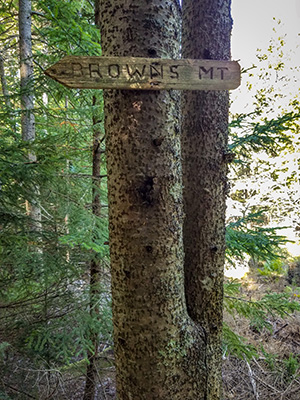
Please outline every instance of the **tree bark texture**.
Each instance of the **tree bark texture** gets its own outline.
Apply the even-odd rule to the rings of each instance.
[[[4,60],[2,55],[0,52],[0,77],[1,81],[2,91],[4,98],[5,104],[7,108],[7,109],[11,109],[11,104],[8,90],[7,85],[6,76],[5,78]]]
[[[31,30],[31,0],[19,0],[19,14],[18,18],[19,24],[19,40],[20,62],[20,78],[21,100],[21,125],[22,137],[23,141],[32,142],[35,138],[34,98],[33,63],[32,51]],[[36,199],[39,197],[39,189],[36,185],[33,189],[35,200],[30,202],[26,202],[27,213],[31,219],[31,229],[38,232],[41,228],[41,211]],[[31,150],[28,154],[28,158],[30,162],[36,162],[36,156]]]
[[[202,330],[193,324],[187,313],[184,292],[182,226],[183,225],[179,105],[179,94],[174,91],[142,91],[108,90],[104,92],[105,106],[105,119],[108,181],[110,241],[114,335],[114,346],[117,374],[118,400],[205,400],[205,362],[199,349],[203,347]],[[174,58],[179,56],[180,32],[180,8],[177,0],[120,0],[108,1],[100,0],[102,49],[104,56],[120,56]]]
[[[33,84],[33,63],[32,52],[31,29],[31,0],[19,0],[19,37],[20,63],[21,107],[22,112],[21,116],[22,138],[26,141],[33,141],[35,138],[35,120],[33,111],[34,107]]]
[[[98,113],[94,110],[93,121],[94,130],[93,135],[93,144],[92,191],[92,211],[95,218],[101,218],[101,198],[100,194],[101,182],[100,174],[101,166],[101,133],[99,125],[100,119]],[[96,388],[99,380],[99,376],[97,366],[99,339],[99,333],[92,330],[89,338],[92,343],[93,350],[88,350],[88,364],[87,368],[85,390],[83,400],[94,400],[96,392]],[[103,291],[102,286],[102,266],[101,259],[95,253],[90,265],[90,313],[92,318],[99,319],[100,313],[99,303],[100,297]],[[99,100],[99,96],[93,96],[93,105],[94,107],[98,105],[100,112]],[[99,233],[95,232],[94,236],[97,237]]]
[[[94,95],[93,98],[93,143],[92,166],[92,211],[95,218],[101,218],[101,198],[100,194],[101,184],[101,180],[100,176],[101,172],[101,165],[102,161],[101,156],[101,142],[102,136],[99,124],[101,123],[100,96],[100,92],[99,95]],[[85,388],[83,400],[95,400],[96,389],[99,379],[97,364],[99,341],[99,336],[98,332],[91,331],[89,339],[92,343],[93,350],[88,350],[88,363],[87,367]],[[102,267],[101,260],[95,253],[90,265],[90,316],[99,319],[100,313],[99,302],[102,291],[101,282],[102,284]],[[95,0],[95,25],[100,28],[99,0]],[[97,232],[95,232],[94,236],[98,236]],[[98,110],[94,108],[98,105]]]
[[[4,59],[3,55],[2,54],[5,54],[4,51],[1,55],[0,51],[0,75],[2,90],[3,95],[5,104],[9,118],[9,123],[11,127],[11,131],[14,136],[15,136],[16,128],[16,122],[13,107],[10,98],[10,94],[8,88],[5,71],[4,63]]]
[[[206,383],[206,400],[221,399],[221,347],[224,255],[225,251],[225,206],[227,187],[227,154],[228,118],[229,100],[227,91],[190,91],[183,94],[182,115],[183,189],[185,218],[183,231],[185,258],[185,278],[187,306],[190,317],[205,330],[206,342],[203,350],[207,368]],[[187,58],[223,60],[230,60],[230,39],[232,23],[230,12],[230,0],[183,0],[182,57]]]

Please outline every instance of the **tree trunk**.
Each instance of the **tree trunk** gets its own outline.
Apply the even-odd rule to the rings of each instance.
[[[94,95],[93,98],[93,129],[94,127],[93,135],[92,188],[92,211],[95,218],[100,218],[101,214],[101,199],[100,195],[101,181],[100,175],[101,171],[101,131],[99,125],[101,118],[101,114],[99,102],[100,92],[98,96]],[[92,330],[89,338],[92,343],[93,349],[88,351],[88,360],[85,389],[83,400],[95,400],[96,389],[99,378],[98,375],[97,364],[99,341],[99,333]],[[101,285],[102,281],[102,268],[101,261],[95,253],[90,265],[90,314],[92,318],[99,318],[100,315],[99,302],[102,291]],[[95,24],[100,28],[99,0],[95,0]],[[98,106],[98,110],[96,110],[96,106]]]
[[[19,14],[18,18],[19,24],[19,38],[20,60],[20,75],[21,97],[21,122],[22,138],[24,141],[31,142],[35,140],[35,130],[34,101],[33,86],[34,88],[33,73],[32,42],[31,41],[31,0],[19,0]],[[31,220],[31,229],[38,232],[41,228],[41,211],[38,205],[37,199],[39,196],[39,188],[35,185],[33,189],[35,200],[27,203],[27,212]],[[31,150],[28,154],[28,158],[30,162],[36,162],[36,156]]]
[[[183,121],[182,126],[183,180],[184,211],[186,216],[183,230],[185,258],[185,278],[187,307],[190,317],[205,330],[206,342],[203,349],[206,366],[206,382],[205,399],[221,399],[221,349],[223,294],[223,279],[225,244],[225,216],[227,184],[227,158],[228,116],[229,103],[227,91],[191,91],[184,92],[182,108]],[[183,19],[182,52],[183,58],[230,60],[230,39],[232,23],[230,12],[230,0],[183,0]]]
[[[108,91],[104,93],[108,181],[110,239],[115,357],[116,358],[118,400],[183,400],[208,400],[206,393],[207,366],[203,350],[205,337],[200,326],[193,323],[187,313],[184,290],[182,227],[183,220],[182,201],[179,94],[174,91]],[[180,43],[180,8],[177,0],[142,0],[138,3],[134,0],[108,2],[101,0],[101,30],[103,56],[125,56],[173,58],[179,57]]]
[[[4,60],[2,55],[0,52],[0,77],[1,81],[2,91],[4,98],[5,104],[8,110],[12,109],[11,108],[11,104],[8,90],[7,85],[6,76],[5,78]]]
[[[99,126],[99,118],[94,114],[93,119],[94,132],[93,135],[93,149],[92,192],[92,211],[95,218],[99,218],[101,215],[101,201],[100,192],[101,180],[100,176],[101,162],[101,149],[100,145],[101,141],[101,132]],[[99,342],[99,334],[92,330],[89,338],[92,343],[93,349],[88,351],[88,364],[87,369],[85,391],[83,400],[94,400],[96,392],[96,388],[98,380],[97,362]],[[99,305],[99,301],[102,290],[101,286],[102,280],[102,268],[101,261],[95,253],[90,265],[90,313],[92,318],[99,318],[100,312]],[[99,105],[97,101],[97,96],[93,96],[93,106]]]
[[[33,111],[34,107],[33,84],[33,64],[32,53],[31,30],[31,0],[19,0],[19,37],[20,59],[20,63],[21,107],[22,112],[21,116],[22,138],[26,141],[33,141],[35,138],[35,119]]]
[[[16,132],[16,121],[12,104],[10,98],[10,94],[8,88],[5,72],[4,62],[4,58],[2,54],[4,54],[4,52],[0,53],[0,75],[2,90],[3,95],[5,104],[7,110],[7,114],[9,118],[9,124],[11,128],[11,132],[14,137],[16,138],[15,134]]]

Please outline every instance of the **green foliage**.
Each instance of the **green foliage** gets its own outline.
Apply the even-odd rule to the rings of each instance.
[[[294,354],[290,353],[288,358],[283,360],[283,362],[285,369],[286,374],[288,378],[292,378],[297,374],[295,373],[299,373],[300,364],[299,363],[298,357],[293,355]]]
[[[269,353],[265,351],[264,347],[262,345],[261,350],[263,355],[264,355],[266,363],[267,363],[268,367],[271,371],[275,371],[276,370],[276,366],[277,356],[274,354]]]
[[[86,304],[83,303],[81,297],[82,295],[80,287],[76,288],[74,283],[74,290],[78,290],[78,296],[77,303],[68,306],[68,310],[60,311],[60,316],[56,315],[53,319],[49,318],[51,309],[49,310],[48,321],[43,324],[34,325],[30,327],[26,327],[26,338],[24,343],[24,347],[31,356],[35,355],[44,360],[54,362],[57,367],[69,364],[79,359],[86,358],[88,350],[93,351],[93,344],[91,340],[91,332],[101,333],[99,340],[103,343],[111,343],[112,324],[110,299],[107,297],[107,293],[103,292],[103,297],[97,300],[101,302],[101,310],[100,317],[90,314]]]
[[[253,346],[247,343],[246,342],[245,338],[241,337],[231,330],[229,326],[225,323],[223,323],[223,354],[231,354],[241,359],[245,358],[250,361],[253,357],[257,357],[258,353],[257,354],[257,349]]]
[[[270,277],[283,275],[286,272],[284,267],[285,265],[282,259],[278,258],[278,259],[269,260],[267,261],[263,264],[263,268],[257,268],[257,270],[260,275]]]
[[[0,388],[0,396],[1,400],[11,400],[11,397],[8,396],[7,393],[3,392]]]
[[[293,82],[299,80],[299,69],[290,63],[289,56],[286,52],[284,39],[283,35],[277,35],[275,39],[271,39],[269,48],[265,51],[258,49],[257,64],[249,68],[244,68],[249,91],[247,105],[241,110],[239,97],[237,106],[233,103],[234,112],[231,117],[229,150],[235,154],[235,160],[230,166],[231,194],[228,202],[229,216],[229,225],[227,231],[228,258],[232,264],[247,255],[256,260],[266,262],[265,266],[261,273],[267,274],[276,268],[274,263],[281,254],[281,250],[287,242],[277,229],[285,227],[295,228],[300,217],[299,210],[299,164],[300,134],[299,121],[300,117],[299,96],[299,89]]]
[[[275,374],[281,377],[284,381],[289,382],[296,377],[299,376],[299,370],[300,366],[299,359],[298,355],[290,353],[288,357],[283,357],[279,354],[271,354],[266,351],[262,345],[261,350],[264,357],[266,363],[269,369]]]
[[[229,262],[234,263],[234,259],[237,258],[243,259],[246,254],[258,260],[266,260],[275,262],[282,251],[280,246],[284,245],[288,240],[283,236],[277,234],[278,228],[273,228],[265,227],[265,223],[264,216],[267,210],[261,210],[254,213],[249,213],[245,216],[237,219],[231,222],[227,225],[226,232],[227,258]]]
[[[284,261],[287,255],[283,248],[289,241],[279,232],[284,226],[295,226],[295,221],[299,221],[299,188],[298,190],[300,137],[299,120],[299,95],[295,94],[293,99],[286,94],[290,82],[285,74],[287,58],[284,54],[284,41],[279,38],[278,44],[273,39],[267,52],[259,51],[258,58],[261,68],[254,67],[247,68],[249,93],[253,93],[249,107],[231,116],[229,151],[235,153],[235,159],[231,166],[230,176],[232,185],[229,202],[229,219],[226,234],[228,262],[235,265],[237,261],[251,258],[264,265],[257,270],[263,276],[272,277],[284,274]],[[250,301],[242,294],[240,284],[232,281],[225,284],[224,308],[233,316],[240,315],[248,320],[250,329],[258,334],[265,330],[271,332],[273,328],[271,322],[272,318],[279,317],[284,318],[299,310],[299,304],[287,289],[284,293],[268,293],[259,300]],[[282,364],[277,355],[268,354],[263,348],[262,350],[269,368],[274,371],[280,371],[285,377],[294,375],[297,368],[297,359],[292,355]],[[240,337],[235,338],[235,334],[226,326],[224,333],[232,339],[227,350],[241,358],[247,357],[249,361],[253,350],[251,345],[247,354],[241,346],[248,346]],[[252,82],[253,75],[260,80],[257,89]],[[295,69],[291,68],[296,75]]]
[[[292,143],[292,136],[290,130],[294,123],[298,122],[300,115],[298,111],[292,111],[276,118],[270,118],[264,117],[261,121],[257,122],[257,113],[243,114],[239,114],[235,115],[229,125],[231,132],[231,143],[228,145],[230,150],[237,153],[239,157],[233,161],[236,163],[242,163],[244,158],[249,158],[255,152],[265,151],[272,156],[273,155],[289,147]]]
[[[241,288],[242,284],[237,282],[234,280],[230,280],[224,284],[224,308],[234,317],[237,315],[244,317],[249,320],[249,325],[251,329],[260,332],[264,329],[272,332],[273,327],[270,322],[270,318],[280,317],[285,318],[296,311],[300,311],[300,303],[292,299],[289,292],[280,293],[270,293],[263,296],[261,300],[250,301],[243,296],[241,292]],[[245,339],[237,335],[224,323],[224,344],[228,352],[242,358],[246,357],[249,361],[259,351],[252,346],[245,343]]]
[[[225,296],[224,299],[224,306],[227,311],[234,316],[236,313],[247,318],[254,323],[261,330],[262,328],[273,329],[268,320],[271,315],[273,317],[278,316],[282,318],[292,314],[295,311],[300,311],[300,304],[296,301],[290,299],[290,293],[270,293],[263,296],[261,300],[250,301],[240,294],[241,283],[237,283],[233,280],[226,283],[224,287]]]
[[[103,100],[98,91],[70,90],[45,77],[44,70],[65,55],[101,55],[98,30],[94,25],[93,2],[78,0],[36,0],[33,11],[34,94],[35,98],[36,140],[30,143],[22,141],[20,127],[21,110],[18,74],[19,65],[18,52],[17,1],[2,2],[0,6],[0,39],[1,55],[4,59],[9,103],[4,93],[0,94],[0,167],[1,173],[0,206],[0,337],[0,361],[10,353],[29,359],[30,370],[57,367],[62,371],[85,358],[94,348],[91,338],[98,334],[100,342],[112,345],[112,324],[109,282],[104,280],[97,298],[93,300],[101,312],[90,308],[89,265],[93,259],[100,260],[103,276],[107,275],[109,259],[107,242],[108,238],[106,171],[102,164],[100,194],[102,206],[100,217],[92,214],[92,135],[98,129],[104,139],[103,116]],[[265,262],[262,274],[282,271],[278,256],[287,239],[277,233],[277,229],[269,225],[269,221],[287,213],[298,201],[297,185],[298,160],[291,169],[289,155],[296,154],[299,148],[299,99],[293,98],[286,109],[276,115],[270,114],[275,100],[281,98],[281,94],[270,87],[258,89],[253,99],[253,111],[234,114],[230,127],[230,151],[236,153],[236,159],[232,165],[233,187],[231,198],[240,211],[229,220],[226,235],[228,260],[234,264],[236,258],[243,258],[247,255]],[[290,300],[290,293],[270,293],[258,301],[248,301],[240,292],[240,283],[230,282],[225,285],[225,308],[233,315],[239,314],[249,319],[250,326],[257,331],[271,330],[270,316],[284,317],[299,309],[299,303]],[[257,350],[224,324],[223,335],[224,351],[249,360],[257,354]],[[37,232],[31,229],[25,206],[27,201],[39,204],[42,211],[42,230]],[[294,376],[299,368],[298,358],[291,355],[283,362],[287,375]],[[275,204],[271,195],[284,189],[296,197],[294,202],[281,197]],[[269,195],[258,187],[258,177],[269,183]],[[283,56],[272,68],[279,74],[284,70]],[[274,164],[275,156],[287,155],[287,161],[279,166]],[[38,162],[28,163],[28,151],[36,154]],[[265,356],[271,368],[275,368],[275,360],[265,352]],[[260,80],[268,80],[270,71],[260,71]],[[4,391],[0,392],[1,400],[10,398]],[[268,55],[260,54],[261,62],[268,61]],[[271,161],[264,158],[265,154],[272,157]],[[98,99],[96,106],[93,100],[96,95]],[[104,153],[104,140],[100,146]],[[269,51],[276,51],[273,44]],[[251,79],[252,69],[247,70]]]
[[[92,150],[93,134],[97,129],[101,136],[101,151],[104,152],[103,101],[100,91],[70,90],[44,76],[44,70],[63,56],[69,54],[100,55],[99,31],[93,23],[94,16],[93,3],[86,1],[61,1],[47,0],[33,2],[33,32],[34,82],[36,139],[31,143],[22,141],[20,125],[21,111],[18,75],[17,2],[2,2],[0,6],[0,40],[1,54],[5,62],[5,77],[9,94],[9,107],[0,86],[0,167],[1,173],[0,196],[0,335],[2,342],[0,346],[0,360],[5,354],[26,361],[30,371],[62,367],[86,357],[88,351],[93,351],[92,334],[97,333],[102,344],[112,344],[112,324],[108,272],[109,258],[107,242],[108,236],[107,199],[105,159],[103,155],[98,188],[101,201],[101,215],[96,217],[92,211],[92,190],[95,181],[92,177]],[[90,308],[89,275],[91,260],[99,260],[104,279],[95,303],[99,309],[100,315]],[[31,229],[31,222],[26,210],[26,202],[38,204],[42,213],[41,230]],[[29,151],[37,155],[37,162],[28,162]],[[10,379],[12,375],[9,364],[5,372]],[[3,390],[2,399],[6,398]]]
[[[99,30],[94,27],[94,13],[93,4],[87,1],[74,1],[70,0],[57,2],[56,0],[43,0],[38,2],[37,7],[42,13],[42,17],[39,15],[36,16],[37,24],[35,27],[38,31],[39,36],[46,39],[48,47],[53,47],[57,50],[75,55],[101,55],[100,38]]]
[[[10,343],[6,342],[1,342],[0,345],[0,362],[4,360],[6,350],[10,347]]]

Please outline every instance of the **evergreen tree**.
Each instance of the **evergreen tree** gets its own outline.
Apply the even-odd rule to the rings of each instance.
[[[299,142],[299,102],[297,92],[294,88],[294,94],[286,90],[293,86],[291,82],[299,73],[297,68],[287,66],[289,57],[286,53],[284,39],[280,37],[270,41],[270,46],[266,52],[258,51],[258,66],[250,69],[245,74],[248,80],[249,93],[252,97],[248,107],[241,113],[236,112],[232,117],[230,125],[230,151],[236,155],[230,166],[231,191],[228,203],[228,221],[229,225],[227,231],[228,253],[233,263],[237,254],[241,256],[244,251],[256,260],[266,261],[276,258],[281,252],[287,241],[284,237],[286,230],[279,230],[285,227],[290,227],[289,231],[296,231],[299,219],[298,195],[299,189],[299,171],[298,164]],[[255,76],[259,76],[259,84],[257,88],[253,82]]]
[[[66,89],[46,78],[42,70],[65,54],[100,54],[99,33],[93,22],[94,10],[89,2],[59,2],[48,0],[33,3],[32,18],[32,59],[34,66],[34,85],[28,85],[34,96],[35,132],[35,141],[23,141],[21,133],[21,97],[25,92],[19,90],[20,81],[16,78],[19,65],[17,9],[15,2],[1,3],[1,37],[2,57],[1,82],[2,86],[0,139],[1,153],[1,202],[0,206],[1,222],[0,242],[1,256],[0,316],[2,320],[0,339],[6,346],[7,362],[3,371],[0,391],[22,399],[22,390],[39,398],[47,397],[54,388],[57,375],[54,371],[85,357],[95,346],[90,332],[98,332],[101,342],[107,346],[111,342],[110,299],[107,273],[108,267],[108,247],[106,190],[104,181],[96,190],[101,196],[101,215],[95,215],[92,211],[92,146],[93,128],[103,132],[102,124],[94,119],[99,105],[93,104],[94,93]],[[97,300],[100,316],[90,312],[89,289],[90,262],[96,258],[101,259],[107,281],[101,287],[101,295]],[[32,188],[39,188],[38,198],[41,211],[41,228],[38,233],[26,228],[32,219],[26,213],[24,205],[27,200],[32,205],[38,196]],[[21,389],[20,382],[25,371],[16,369],[16,358],[20,359],[23,367],[28,370],[28,379]],[[40,370],[49,371],[37,386],[32,385]],[[28,163],[28,154],[35,154],[36,161]],[[98,176],[106,175],[104,165]],[[44,381],[52,376],[48,386]]]
[[[190,91],[183,94],[182,121],[183,185],[185,218],[183,232],[185,259],[185,287],[188,311],[191,318],[205,331],[205,340],[203,346],[198,349],[203,355],[206,367],[203,374],[206,384],[198,394],[198,398],[221,399],[221,348],[223,297],[223,281],[225,242],[225,214],[227,187],[227,163],[230,156],[227,151],[229,98],[228,91]],[[182,52],[184,58],[201,59],[230,60],[230,39],[232,23],[230,12],[231,2],[227,1],[191,1],[185,0],[183,4],[183,23]]]

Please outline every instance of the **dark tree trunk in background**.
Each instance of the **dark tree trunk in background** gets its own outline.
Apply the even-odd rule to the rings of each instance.
[[[101,140],[102,136],[100,128],[101,117],[100,100],[101,95],[99,91],[99,95],[93,95],[93,147],[92,170],[92,212],[96,219],[101,217],[101,197],[100,193],[101,185],[101,158],[102,154],[101,147]],[[97,385],[99,382],[99,375],[97,367],[99,340],[99,333],[92,329],[90,332],[90,339],[93,349],[88,351],[88,360],[85,389],[83,400],[94,400],[95,398]],[[90,311],[91,317],[96,319],[100,317],[99,301],[102,291],[102,266],[101,259],[95,253],[90,265]],[[99,0],[95,0],[95,24],[100,28]],[[95,237],[97,237],[97,232],[95,232]]]
[[[99,126],[100,118],[96,110],[97,104],[100,112],[99,96],[93,96],[93,106],[95,107],[93,119],[94,132],[93,133],[93,150],[92,189],[92,212],[96,219],[101,217],[101,195],[100,197],[101,179],[100,175],[101,169],[101,157],[102,153],[100,143],[101,145],[101,131]],[[88,364],[87,369],[85,391],[83,400],[94,400],[96,392],[96,388],[99,381],[99,376],[97,366],[99,339],[99,334],[92,328],[90,332],[90,340],[92,343],[93,350],[88,350]],[[100,312],[99,305],[100,297],[103,291],[102,286],[102,265],[101,260],[96,253],[95,253],[90,265],[90,314],[93,319],[98,319],[100,316]],[[95,237],[97,237],[97,232],[95,232]]]
[[[205,330],[206,343],[203,349],[206,368],[206,387],[203,399],[212,400],[221,399],[221,347],[224,255],[225,251],[225,206],[227,187],[227,175],[226,154],[227,149],[229,97],[227,91],[192,91],[183,93],[182,104],[183,123],[182,128],[183,179],[184,210],[186,215],[183,232],[185,257],[186,300],[189,316]],[[230,12],[230,0],[183,0],[183,9],[182,58],[230,60],[230,39],[232,23]]]

